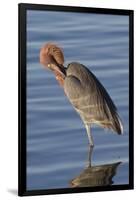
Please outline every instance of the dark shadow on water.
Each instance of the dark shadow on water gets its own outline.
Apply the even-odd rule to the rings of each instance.
[[[93,148],[91,147],[89,147],[88,156],[88,162],[86,168],[77,176],[70,181],[70,182],[71,187],[85,187],[102,186],[108,186],[113,184],[113,180],[112,180],[115,175],[116,175],[118,166],[123,162],[118,162],[106,164],[96,166],[92,165],[92,158]]]
[[[15,189],[7,189],[8,192],[15,196],[18,196],[18,191]]]

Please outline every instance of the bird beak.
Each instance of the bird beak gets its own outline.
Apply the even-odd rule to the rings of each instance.
[[[66,71],[65,67],[58,65],[53,65],[55,66],[51,67],[52,70],[58,73],[64,78],[66,77]]]

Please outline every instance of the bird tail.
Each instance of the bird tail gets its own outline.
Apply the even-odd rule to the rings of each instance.
[[[110,127],[120,135],[123,134],[123,125],[121,120],[118,114],[116,112],[114,116],[113,114],[112,126]]]

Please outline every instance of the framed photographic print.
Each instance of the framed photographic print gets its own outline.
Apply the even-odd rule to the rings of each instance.
[[[65,193],[88,192],[118,190],[133,189],[133,117],[133,11],[131,10],[79,7],[26,4],[19,4],[19,169],[18,192],[19,196],[30,195],[53,194]]]

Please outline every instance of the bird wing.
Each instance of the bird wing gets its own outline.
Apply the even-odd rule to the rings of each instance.
[[[109,95],[103,86],[99,81],[94,74],[89,71],[85,66],[78,63],[71,63],[68,65],[67,72],[67,77],[65,78],[64,87],[65,92],[67,96],[71,103],[80,115],[84,123],[96,123],[108,128],[110,128],[120,134],[122,133],[122,124],[120,119],[118,115],[116,107],[113,102]]]

